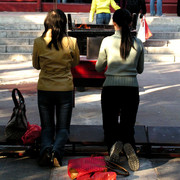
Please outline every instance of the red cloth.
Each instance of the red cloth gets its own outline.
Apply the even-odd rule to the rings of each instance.
[[[86,56],[81,56],[80,59],[80,63],[78,65],[71,69],[71,71],[74,79],[75,78],[98,78],[96,79],[100,78],[105,79],[104,72],[106,71],[101,72],[97,72],[95,68],[95,65],[97,61],[96,59],[87,59]]]
[[[39,136],[40,138],[41,132],[41,127],[35,124],[30,125],[29,121],[27,125],[27,130],[23,136],[21,138],[23,142],[23,144],[31,144],[35,143],[35,141]]]
[[[79,180],[116,180],[116,176],[117,176],[115,172],[96,172],[92,175],[93,174],[88,174],[80,177],[76,179]]]
[[[72,159],[68,161],[68,174],[71,179],[75,179],[78,178],[87,174],[91,174],[93,172],[102,172],[107,171],[106,164],[105,160],[103,156],[98,156],[96,157],[90,157],[82,158]]]

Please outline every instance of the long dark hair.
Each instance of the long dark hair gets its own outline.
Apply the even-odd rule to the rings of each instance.
[[[42,35],[42,37],[45,37],[46,34],[49,29],[52,29],[52,38],[48,45],[47,45],[51,50],[52,44],[53,44],[57,51],[58,49],[59,51],[58,43],[59,43],[61,48],[63,48],[62,43],[62,38],[65,36],[67,36],[66,31],[66,27],[67,21],[66,16],[62,10],[58,9],[54,10],[52,10],[48,12],[46,19],[45,17],[44,25],[45,29]]]
[[[131,35],[129,26],[132,21],[132,18],[130,12],[126,9],[119,9],[115,11],[113,15],[113,20],[118,26],[122,28],[121,33],[121,41],[120,50],[120,54],[123,59],[126,59],[129,55],[131,48],[132,46],[133,48],[133,39]]]

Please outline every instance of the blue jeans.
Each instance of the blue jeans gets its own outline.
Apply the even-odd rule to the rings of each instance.
[[[68,1],[66,0],[62,0],[62,3],[66,3]],[[60,0],[57,0],[57,3],[60,3]]]
[[[111,16],[111,14],[109,13],[99,13],[101,14],[96,14],[96,24],[109,24]]]
[[[157,16],[161,16],[162,14],[162,0],[157,0]],[[150,0],[150,13],[153,17],[156,13],[155,10],[155,0]]]
[[[43,155],[42,154],[46,148],[52,148],[52,151],[56,151],[61,159],[63,159],[62,158],[64,154],[64,147],[68,139],[70,124],[72,114],[73,100],[73,92],[71,91],[67,91],[62,92],[58,91],[40,91],[39,89],[38,94],[38,105],[42,130],[41,135],[41,146],[40,155]],[[55,112],[56,114],[56,124],[55,121]]]

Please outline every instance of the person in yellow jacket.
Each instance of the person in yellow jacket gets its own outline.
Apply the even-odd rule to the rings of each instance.
[[[110,7],[111,5],[114,10],[120,9],[120,8],[116,3],[114,0],[92,0],[91,9],[90,8],[89,22],[93,22],[94,18],[94,14],[96,13],[96,24],[109,24],[111,16],[111,14]]]

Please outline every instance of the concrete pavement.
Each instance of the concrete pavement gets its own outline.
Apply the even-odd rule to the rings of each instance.
[[[51,169],[47,167],[39,167],[37,164],[35,159],[29,158],[1,158],[0,161],[0,179],[9,180],[43,180],[68,180],[70,179],[67,174],[67,163],[68,159],[73,158],[78,158],[73,156],[74,157],[65,157],[64,160],[64,164],[62,167],[58,168]],[[117,180],[122,179],[129,180],[133,180],[137,179],[142,180],[179,180],[180,173],[179,171],[180,163],[180,159],[177,158],[173,159],[150,159],[140,158],[140,170],[136,172],[134,172],[130,171],[130,176],[126,177],[120,176],[117,177]],[[122,166],[127,167],[128,170],[127,164],[126,164]]]
[[[146,62],[144,73],[138,76],[140,87],[140,100],[141,98],[136,125],[155,126],[163,126],[180,127],[180,63],[168,62]],[[37,105],[36,85],[38,77],[38,71],[33,69],[30,61],[15,61],[1,60],[0,65],[0,125],[6,125],[11,115],[13,107],[14,107],[11,96],[11,92],[13,88],[19,88],[23,94],[26,104],[28,121],[32,124],[34,123],[39,124],[39,117]],[[67,174],[67,167],[68,159],[80,157],[78,156],[64,156],[63,167],[51,169],[39,167],[36,162],[36,159],[31,157],[12,157],[0,156],[0,179],[5,180],[56,180],[66,180],[70,179]],[[148,158],[140,157],[140,170],[136,172],[133,172],[129,170],[126,159],[122,159],[122,166],[126,167],[130,172],[130,176],[126,177],[118,176],[118,179],[132,180],[137,179],[146,180],[150,179],[155,180],[179,180],[180,174],[180,158],[163,158],[157,157],[152,159]],[[102,125],[101,109],[100,104],[100,98],[101,88],[86,88],[86,91],[82,92],[75,91],[75,108],[73,109],[72,124],[83,125]],[[38,24],[42,24],[46,13],[40,13],[40,16],[32,13],[24,15],[24,13],[10,13],[5,12],[0,13],[1,23],[9,21],[6,27],[12,26],[12,22],[17,24],[13,25],[17,28],[19,27],[19,17],[27,24],[35,23],[32,28],[40,29],[43,27]],[[179,25],[176,24],[179,21],[179,17],[175,18],[174,25],[167,26],[167,22],[170,22],[171,17],[165,17],[166,21],[162,21],[164,24],[164,28],[179,30]],[[148,17],[147,19],[151,29],[158,30],[157,26],[160,21],[159,18]],[[77,14],[73,14],[73,16],[77,16]]]
[[[179,111],[180,113],[180,69],[180,63],[150,63],[146,62],[145,65],[144,73],[138,76],[140,87],[140,96],[141,100],[138,113],[137,120],[137,125],[156,126],[180,126]],[[26,103],[28,120],[32,123],[39,123],[39,119],[36,100],[36,84],[38,77],[38,71],[32,68],[31,61],[23,62],[10,62],[6,66],[7,60],[6,62],[0,61],[0,79],[1,83],[0,92],[1,96],[0,111],[0,125],[5,125],[7,122],[12,111],[13,105],[11,97],[11,90],[16,87],[20,89],[24,95]],[[76,97],[72,120],[72,124],[95,124],[102,125],[101,117],[100,98],[101,88],[87,88],[85,92],[80,92],[76,91]]]
[[[154,126],[171,126],[180,127],[180,118],[179,114],[180,110],[180,70],[180,63],[145,63],[145,69],[143,74],[138,76],[140,87],[140,95],[141,101],[137,118],[137,125]],[[36,99],[37,99],[36,90],[36,84],[38,75],[38,71],[33,69],[30,61],[26,62],[9,62],[9,66],[4,66],[3,60],[0,63],[0,76],[1,80],[0,95],[0,125],[5,125],[9,119],[12,112],[13,104],[11,97],[11,90],[16,87],[20,89],[24,95],[26,104],[28,121],[31,123],[35,123],[39,124],[39,118]],[[18,158],[2,157],[0,159],[0,179],[10,180],[23,179],[35,179],[39,180],[43,179],[60,180],[64,180],[69,179],[67,172],[67,167],[68,159],[72,158],[76,158],[79,156],[65,156],[63,163],[63,167],[51,169],[49,168],[42,168],[37,165],[36,159],[27,157]],[[140,157],[140,170],[136,172],[133,172],[129,170],[126,159],[123,160],[122,165],[130,171],[130,176],[126,177],[118,176],[118,179],[126,179],[130,180],[135,179],[151,179],[170,180],[168,179],[178,180],[180,174],[179,170],[180,166],[180,158],[162,158],[164,159],[157,158],[151,159]],[[73,111],[72,124],[101,125],[102,123],[101,117],[100,96],[101,88],[88,88],[83,92],[75,92],[76,100],[75,99],[76,105]]]

